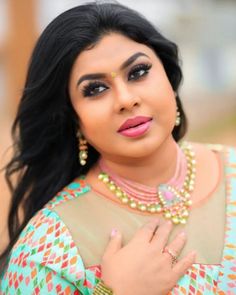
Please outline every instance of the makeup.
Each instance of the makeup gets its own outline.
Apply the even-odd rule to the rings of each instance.
[[[141,136],[146,133],[149,129],[152,123],[152,119],[151,117],[141,116],[136,116],[138,117],[131,118],[125,121],[121,126],[118,131],[121,135],[128,137],[132,137],[133,138]]]

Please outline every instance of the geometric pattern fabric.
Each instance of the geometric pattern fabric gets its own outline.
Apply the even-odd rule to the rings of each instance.
[[[81,177],[67,186],[52,199],[44,208],[37,212],[24,229],[13,248],[10,256],[8,266],[1,278],[0,283],[0,295],[6,295],[51,294],[68,295],[72,294],[77,295],[82,294],[86,295],[91,294],[101,275],[100,265],[96,265],[85,268],[78,249],[75,244],[69,230],[57,214],[52,209],[56,206],[71,199],[76,198],[90,190],[89,186],[86,185]],[[187,294],[192,295],[224,294],[231,295],[236,294],[236,149],[231,147],[222,147],[227,159],[226,172],[226,195],[227,193],[225,240],[224,244],[223,255],[221,264],[214,265],[204,264],[194,264],[181,279],[169,295]]]

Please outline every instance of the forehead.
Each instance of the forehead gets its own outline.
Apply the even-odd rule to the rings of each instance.
[[[112,33],[105,36],[93,47],[80,53],[75,62],[72,72],[75,71],[80,74],[97,71],[104,72],[113,70],[117,70],[121,63],[122,63],[128,58],[132,55],[137,52],[142,52],[146,54],[150,57],[154,57],[155,55],[154,51],[150,48],[144,44],[138,43],[127,37],[117,33]]]

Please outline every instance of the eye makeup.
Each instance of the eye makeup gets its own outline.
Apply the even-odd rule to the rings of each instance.
[[[83,87],[82,92],[84,97],[95,96],[96,96],[105,91],[105,90],[109,88],[103,82],[99,81],[90,81],[88,84]]]
[[[129,82],[131,80],[137,80],[142,77],[148,74],[148,73],[152,66],[150,63],[141,63],[143,64],[138,64],[133,67],[132,68],[129,72],[128,78]]]
[[[84,97],[94,97],[99,95],[106,91],[106,90],[110,88],[104,82],[97,80],[91,80],[93,81],[89,81],[84,87],[83,86],[82,93]],[[129,71],[127,77],[127,81],[131,82],[140,80],[149,73],[150,68],[151,70],[152,65],[149,63],[140,63],[138,64],[133,66]]]

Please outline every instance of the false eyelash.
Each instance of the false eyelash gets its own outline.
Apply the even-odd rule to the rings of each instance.
[[[92,92],[96,87],[100,87],[101,86],[105,88],[109,88],[103,83],[95,80],[96,81],[91,81],[85,86],[83,88],[82,92],[84,97],[88,97],[95,96],[99,95],[100,93],[91,94],[91,90]],[[130,80],[137,80],[145,76],[153,65],[146,63],[141,63],[143,64],[139,64],[135,65],[131,70],[130,69],[129,76],[133,74],[134,74],[140,70],[144,70],[145,72],[144,74]],[[101,94],[103,92],[102,90]]]
[[[144,64],[139,64],[133,67],[129,73],[129,75],[130,75],[138,71],[139,70],[143,70],[147,72],[143,75],[141,76],[140,77],[140,78],[145,75],[146,75],[148,71],[149,71],[152,66],[153,65],[146,63],[142,63]]]
[[[138,69],[144,69],[149,70],[150,69],[152,65],[148,63],[141,63],[143,64],[138,64],[134,66],[131,70],[131,71],[135,69],[135,70]]]
[[[89,93],[97,87],[102,86],[107,88],[107,86],[103,83],[102,83],[99,81],[90,81],[85,87],[84,85],[82,92],[84,97],[89,96],[94,96]]]

